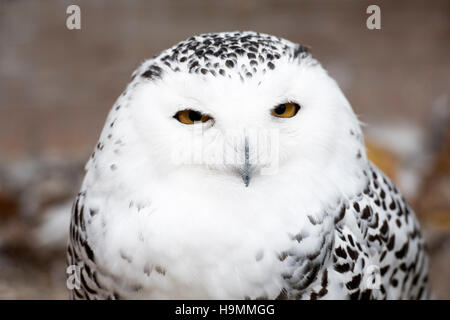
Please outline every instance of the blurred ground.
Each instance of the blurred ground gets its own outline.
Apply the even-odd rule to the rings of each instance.
[[[131,73],[143,60],[196,33],[235,30],[253,30],[277,35],[312,47],[312,52],[338,81],[361,120],[367,124],[365,129],[370,157],[393,178],[417,212],[427,237],[431,259],[430,275],[435,298],[450,299],[450,131],[449,127],[450,1],[296,1],[292,0],[208,1],[40,1],[0,0],[0,271],[0,298],[66,299],[65,282],[64,229],[40,229],[41,221],[50,217],[63,216],[79,186],[83,166],[95,144],[109,109],[129,80]],[[72,32],[65,27],[66,9],[69,4],[79,4],[82,12],[82,30]],[[381,8],[381,30],[371,31],[365,27],[366,9],[369,4],[378,4]]]

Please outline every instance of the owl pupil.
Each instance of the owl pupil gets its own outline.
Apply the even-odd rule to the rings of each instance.
[[[202,114],[200,112],[194,111],[190,111],[189,114],[189,119],[194,122],[196,121],[200,121],[202,117]]]
[[[280,115],[284,113],[286,110],[286,106],[287,105],[283,104],[275,108],[275,113]]]

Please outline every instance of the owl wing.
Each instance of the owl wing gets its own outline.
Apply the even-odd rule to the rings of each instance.
[[[72,209],[72,215],[70,227],[70,232],[69,243],[67,251],[68,276],[67,285],[70,290],[70,299],[114,299],[118,298],[114,294],[103,288],[98,279],[99,273],[95,261],[95,254],[91,247],[87,238],[86,227],[86,215],[94,216],[95,212],[85,206],[84,201],[86,196],[86,192],[80,192],[75,199]]]
[[[282,275],[288,286],[280,291],[279,299],[421,299],[428,298],[429,294],[427,282],[428,262],[425,244],[415,215],[389,179],[373,165],[369,164],[364,172],[367,181],[364,189],[352,199],[342,199],[334,209],[324,211],[320,218],[309,217],[308,232],[292,236],[292,240],[295,245],[287,251],[280,254],[279,259],[288,266],[286,272]],[[309,253],[301,249],[306,237],[316,245],[308,245]]]
[[[391,181],[376,167],[370,164],[364,172],[367,178],[367,184],[364,190],[354,199],[347,202],[335,226],[335,233],[332,260],[332,270],[339,273],[345,284],[344,288],[350,299],[423,299],[429,297],[428,284],[428,261],[425,242],[421,234],[419,224],[413,212]]]

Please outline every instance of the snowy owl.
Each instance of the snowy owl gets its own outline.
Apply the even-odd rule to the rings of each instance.
[[[425,245],[416,216],[389,179],[367,159],[360,125],[349,103],[336,83],[305,47],[275,36],[253,32],[226,32],[193,36],[143,63],[133,74],[131,81],[111,110],[94,152],[86,165],[86,175],[73,205],[68,252],[68,280],[73,280],[70,297],[77,299],[428,299],[428,263]]]

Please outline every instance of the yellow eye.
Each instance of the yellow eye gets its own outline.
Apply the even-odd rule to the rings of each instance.
[[[205,122],[211,119],[211,117],[194,110],[186,109],[187,110],[182,110],[176,113],[173,117],[183,124],[193,124],[196,122]]]
[[[290,118],[295,116],[300,108],[299,104],[293,103],[285,103],[279,105],[271,110],[271,114],[276,117],[285,118]]]

